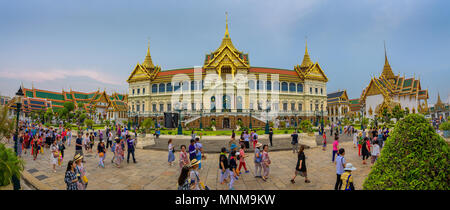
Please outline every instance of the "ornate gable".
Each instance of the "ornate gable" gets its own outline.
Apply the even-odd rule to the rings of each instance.
[[[247,71],[250,67],[248,59],[248,54],[244,54],[244,53],[236,49],[233,44],[229,35],[228,28],[228,23],[226,20],[226,29],[224,37],[220,46],[218,49],[210,54],[206,54],[205,61],[203,68],[207,70],[208,69],[212,69],[216,71],[220,77],[223,70],[225,74],[226,73],[230,73],[234,76],[238,68],[239,69],[246,69]],[[227,65],[227,68],[223,69],[221,68]]]
[[[148,71],[140,64],[138,63],[135,67],[133,71],[127,80],[128,83],[132,82],[148,80],[150,79],[150,75]]]

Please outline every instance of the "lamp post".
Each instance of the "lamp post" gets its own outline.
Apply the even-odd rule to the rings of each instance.
[[[269,134],[269,126],[268,117],[269,107],[267,107],[266,112],[266,121],[265,130],[265,134]]]
[[[296,131],[298,126],[297,122],[298,120],[297,119],[297,115],[295,112],[294,116],[295,116],[294,124]]]
[[[252,110],[249,110],[249,129],[252,130]]]
[[[16,129],[14,141],[14,148],[16,155],[18,155],[17,150],[18,152],[18,144],[19,138],[18,140],[19,130],[19,124],[20,112],[22,104],[22,99],[24,95],[22,88],[20,86],[20,88],[16,94],[17,98],[16,109],[17,107],[16,124]],[[12,179],[14,190],[20,190],[21,186],[20,187],[20,182],[19,178],[14,175],[13,174]]]
[[[202,121],[202,117],[203,109],[201,109],[200,112],[200,129],[204,128],[203,127]]]
[[[174,110],[177,111],[178,111],[179,115],[177,116],[179,116],[178,123],[178,130],[177,135],[182,135],[182,128],[181,121],[182,117],[181,116],[181,111],[183,110],[179,109]]]
[[[323,135],[324,130],[324,126],[323,113],[323,108],[321,111],[321,133],[319,134]]]

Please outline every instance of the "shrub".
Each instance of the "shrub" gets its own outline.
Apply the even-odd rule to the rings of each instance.
[[[312,127],[312,125],[310,121],[308,120],[303,120],[302,122],[301,120],[300,126],[300,130],[301,128],[302,132],[307,133],[313,132]]]
[[[20,178],[21,174],[21,170],[22,172],[24,168],[24,161],[16,156],[14,150],[11,148],[7,148],[3,145],[5,144],[0,144],[0,172],[1,170],[0,177],[0,186],[5,186],[10,184],[11,183],[11,179],[13,175],[17,177],[18,178]]]
[[[450,122],[448,121],[443,123],[439,126],[440,131],[441,130],[450,130]]]
[[[449,173],[449,145],[435,131],[423,116],[416,114],[409,114],[399,121],[396,125],[390,136],[386,141],[380,156],[363,184],[363,189],[372,190],[386,190],[390,189],[401,190],[450,190]]]

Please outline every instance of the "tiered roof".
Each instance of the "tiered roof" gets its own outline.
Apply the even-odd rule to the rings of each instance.
[[[350,110],[353,112],[359,112],[361,108],[361,106],[360,99],[351,99],[349,100]]]
[[[345,89],[344,91],[340,91],[334,92],[327,94],[327,106],[336,104],[343,105],[344,105],[349,103],[348,98],[348,96]]]
[[[63,108],[63,104],[68,101],[73,102],[77,109],[79,104],[81,104],[83,109],[87,110],[96,103],[104,93],[110,100],[115,101],[119,101],[122,103],[126,104],[127,100],[127,95],[124,94],[114,93],[110,96],[106,95],[105,91],[101,92],[100,90],[93,92],[87,93],[76,91],[68,91],[57,92],[45,90],[38,89],[32,88],[33,89],[23,88],[25,94],[24,101],[24,105],[30,105],[30,108],[40,109],[44,107],[50,107],[56,110]]]

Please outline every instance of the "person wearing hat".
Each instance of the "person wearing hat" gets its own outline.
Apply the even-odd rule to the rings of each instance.
[[[254,156],[255,172],[255,178],[262,178],[261,173],[262,166],[261,163],[262,159],[262,155],[260,149],[262,145],[262,144],[258,142],[256,145]]]
[[[83,155],[79,154],[76,154],[73,161],[76,163],[75,172],[76,175],[79,181],[77,184],[77,189],[80,190],[85,190],[88,184],[86,176],[86,171],[82,163]]]
[[[345,184],[345,190],[355,190],[353,182],[352,171],[356,170],[356,169],[351,163],[347,163],[345,168],[344,169],[345,172],[341,175],[342,183]]]
[[[199,165],[201,161],[196,159],[193,159],[190,164],[191,168],[190,174],[191,184],[193,186],[192,189],[195,190],[200,190],[200,183],[199,172],[197,171],[199,167]]]

